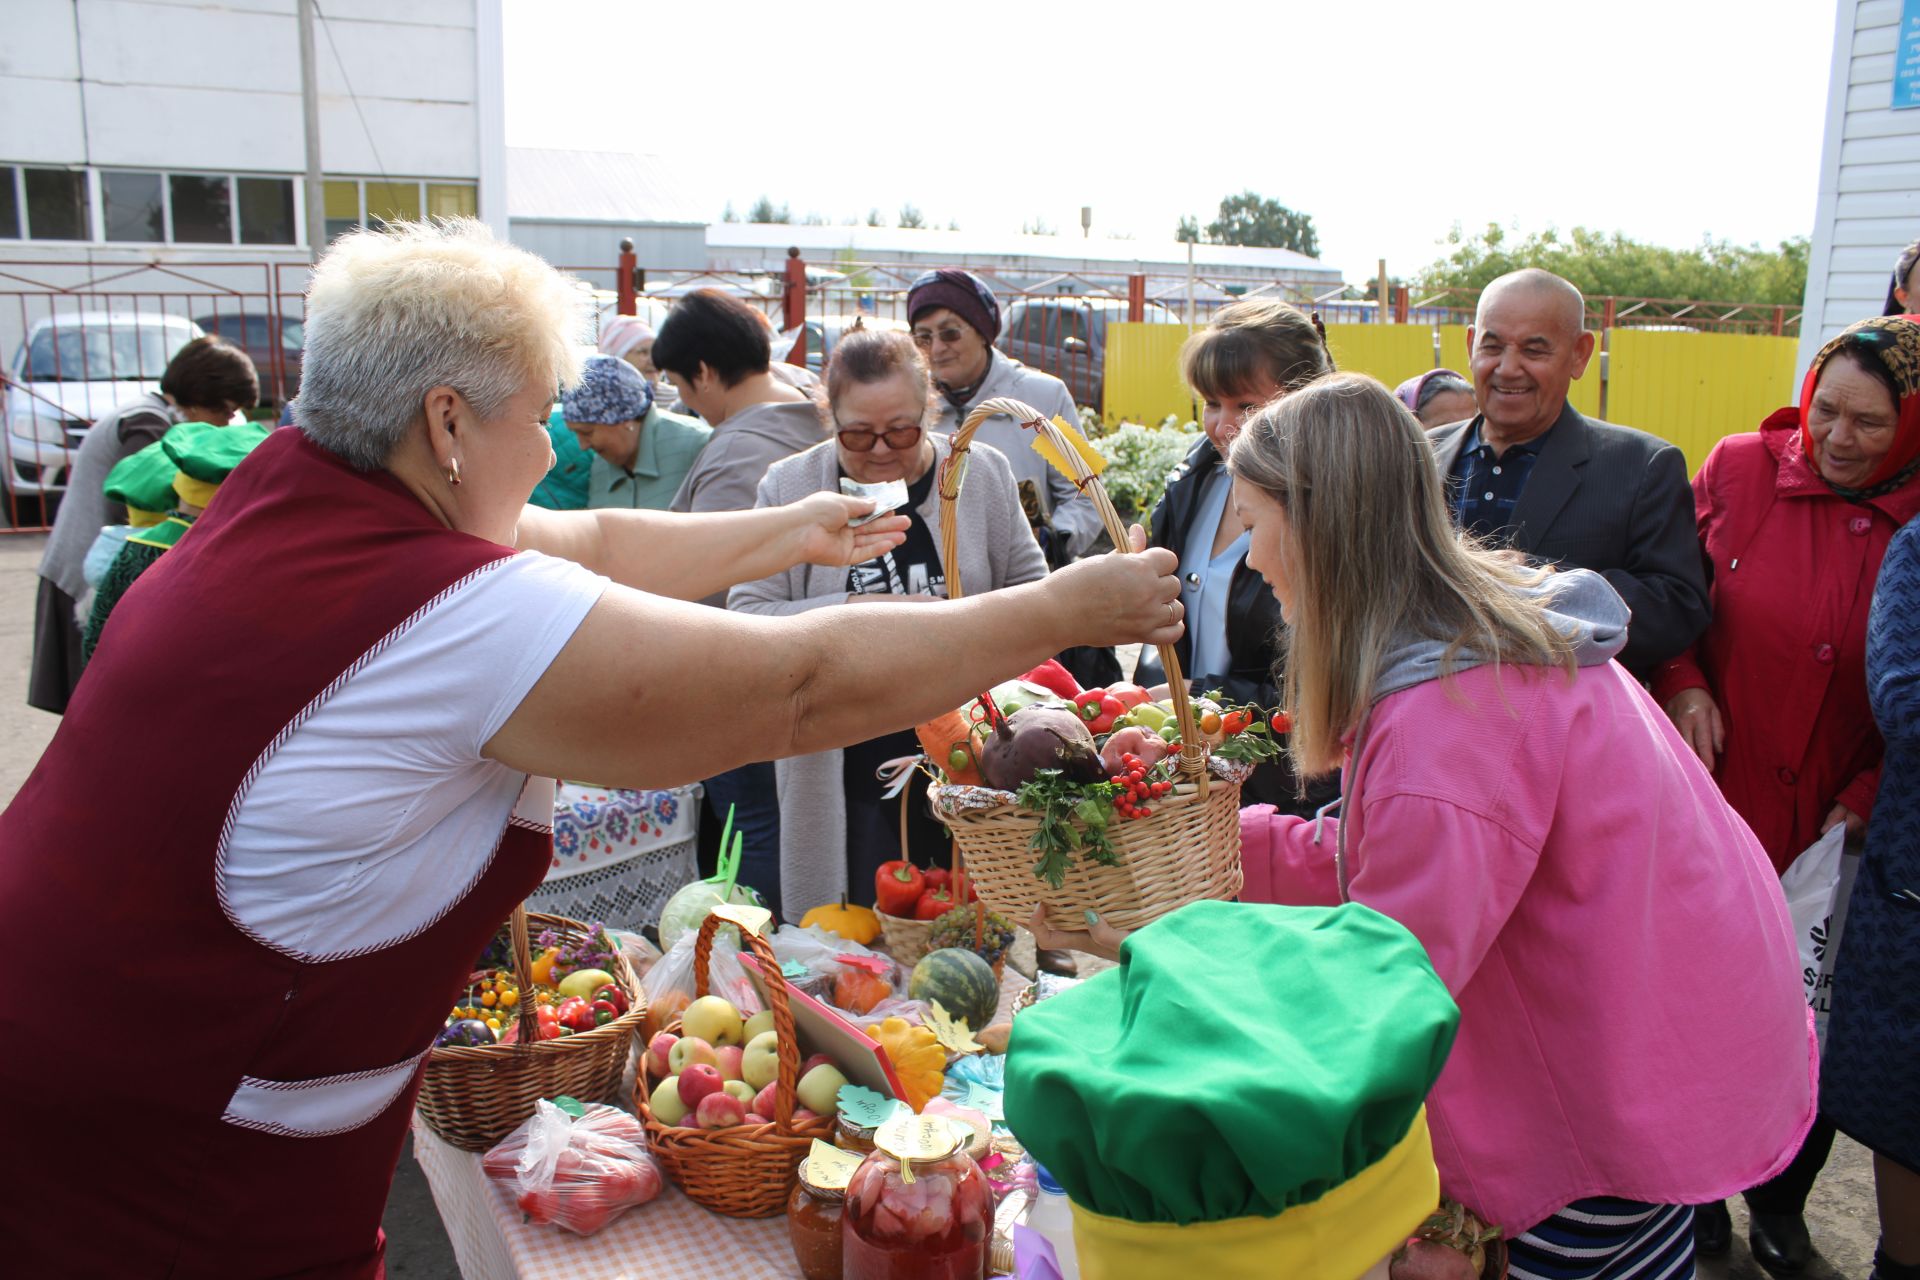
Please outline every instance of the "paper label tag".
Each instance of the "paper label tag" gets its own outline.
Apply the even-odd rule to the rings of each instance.
[[[789,960],[782,963],[781,973],[787,980],[797,980],[808,979],[811,975],[811,971],[806,965],[794,960]]]
[[[555,1106],[572,1117],[579,1118],[584,1117],[584,1108],[580,1102],[569,1096],[556,1096],[551,1100]]]
[[[961,1147],[965,1140],[945,1116],[914,1115],[909,1112],[895,1116],[881,1127],[875,1138],[875,1147],[900,1161],[902,1181],[911,1184],[914,1180],[913,1165],[945,1159]]]
[[[892,1119],[896,1113],[907,1109],[899,1100],[885,1097],[877,1092],[860,1086],[849,1084],[841,1088],[838,1095],[839,1111],[855,1127],[866,1129],[877,1129]]]
[[[1096,477],[1106,469],[1107,461],[1080,433],[1077,428],[1056,415],[1051,422],[1084,463],[1087,471]],[[1065,456],[1044,433],[1037,431],[1031,447],[1056,470],[1077,482],[1078,478]]]
[[[769,909],[750,905],[730,903],[713,907],[711,914],[723,920],[737,925],[755,934],[765,935],[774,915]]]
[[[976,1081],[968,1081],[966,1097],[959,1104],[983,1113],[991,1122],[1000,1122],[1004,1120],[1003,1104],[1003,1094],[992,1089]]]
[[[815,1187],[824,1190],[845,1190],[865,1158],[861,1153],[843,1151],[818,1139],[814,1139],[805,1162],[804,1174],[807,1181]]]
[[[867,972],[875,976],[885,976],[891,971],[892,962],[883,956],[873,955],[840,955],[835,957],[838,963]]]

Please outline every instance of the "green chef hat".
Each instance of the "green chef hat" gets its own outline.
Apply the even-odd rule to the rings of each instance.
[[[1005,1108],[1008,1124],[1072,1200],[1081,1274],[1087,1280],[1205,1274],[1212,1280],[1283,1276],[1306,1280],[1353,1280],[1405,1241],[1438,1205],[1439,1191],[1423,1106],[1453,1043],[1459,1013],[1419,942],[1402,925],[1366,907],[1303,908],[1211,902],[1189,904],[1129,937],[1118,966],[1018,1015],[1007,1060]]]
[[[160,444],[178,469],[179,478],[174,485],[182,500],[205,508],[214,491],[252,450],[266,439],[270,429],[262,423],[249,422],[231,426],[194,422],[183,423],[171,429],[162,437]]]
[[[129,509],[130,523],[138,528],[156,524],[175,503],[173,482],[177,472],[176,464],[162,447],[162,441],[155,441],[115,464],[108,474],[104,487],[105,497],[123,504]]]

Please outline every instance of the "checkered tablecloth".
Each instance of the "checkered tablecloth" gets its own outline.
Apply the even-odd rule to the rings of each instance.
[[[794,1280],[798,1276],[784,1217],[750,1220],[718,1216],[693,1203],[669,1183],[655,1201],[629,1210],[592,1237],[581,1237],[554,1226],[528,1224],[505,1190],[485,1178],[480,1156],[444,1143],[415,1114],[414,1151],[426,1174],[465,1280],[711,1280],[722,1275],[733,1280]]]
[[[712,1213],[688,1200],[670,1181],[655,1201],[629,1210],[593,1236],[583,1238],[556,1226],[527,1224],[509,1193],[485,1177],[480,1156],[447,1144],[434,1134],[416,1112],[413,1121],[414,1152],[423,1169],[465,1280],[767,1280],[795,1280],[800,1274],[793,1257],[784,1216],[754,1220],[729,1218]],[[998,1018],[1010,1017],[1013,998],[1028,982],[1010,966],[1003,980]]]

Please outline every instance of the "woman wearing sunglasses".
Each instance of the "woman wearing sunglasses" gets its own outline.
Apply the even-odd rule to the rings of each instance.
[[[839,492],[843,477],[863,484],[904,483],[908,496],[902,511],[912,521],[904,543],[878,558],[852,567],[800,569],[740,585],[729,595],[729,609],[783,616],[832,605],[945,599],[947,569],[940,550],[941,502],[935,486],[940,464],[950,453],[950,439],[927,430],[935,408],[928,364],[905,333],[853,331],[838,343],[827,371],[827,426],[834,438],[772,465],[759,487],[757,506],[784,506],[821,491]],[[812,906],[843,899],[868,905],[874,900],[874,871],[900,854],[899,797],[885,799],[874,771],[882,762],[920,752],[914,734],[905,732],[777,763],[782,848],[779,893],[783,916],[795,919]],[[961,577],[969,596],[1045,577],[1046,563],[1023,514],[1011,466],[1000,451],[976,441],[955,513]],[[908,796],[909,843],[922,862],[946,848],[946,836],[916,796]],[[886,651],[868,653],[876,699],[916,673],[894,667]]]

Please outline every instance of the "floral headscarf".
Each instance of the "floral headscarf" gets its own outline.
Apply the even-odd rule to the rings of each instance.
[[[1885,369],[1898,389],[1898,410],[1895,440],[1877,469],[1857,491],[1830,484],[1841,496],[1856,500],[1878,496],[1905,482],[1920,462],[1920,315],[1874,317],[1854,324],[1824,346],[1814,358],[1803,383],[1799,402],[1802,446],[1810,462],[1817,456],[1808,424],[1813,398],[1823,368],[1832,357],[1844,350],[1856,352]]]

